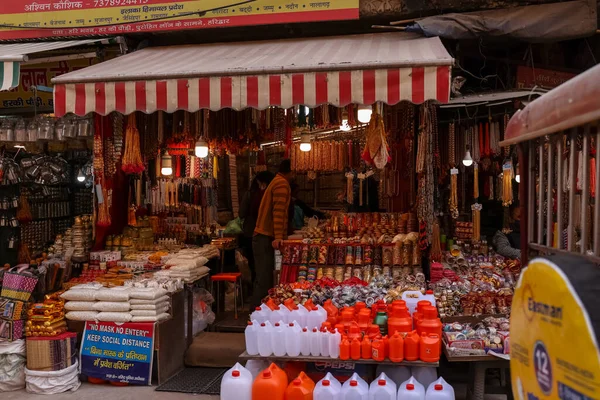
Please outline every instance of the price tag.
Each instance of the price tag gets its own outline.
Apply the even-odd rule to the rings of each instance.
[[[452,168],[450,171],[451,175],[458,175],[459,171],[457,168]]]

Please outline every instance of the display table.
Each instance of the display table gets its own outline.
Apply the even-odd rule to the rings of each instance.
[[[429,367],[438,367],[440,363],[434,363],[419,361],[404,361],[399,363],[388,360],[382,361],[378,361],[371,359],[367,359],[351,360],[353,359],[343,360],[328,357],[314,356],[300,356],[296,357],[286,356],[279,357],[275,356],[263,357],[259,355],[249,355],[245,350],[239,357],[239,359],[244,361],[249,360],[266,360],[277,361],[300,362],[353,362],[359,364],[367,364],[390,365],[402,366]]]
[[[449,363],[458,362],[468,362],[470,371],[469,376],[468,398],[475,400],[483,400],[486,394],[505,394],[510,400],[512,397],[512,391],[510,385],[507,381],[505,371],[510,369],[510,361],[490,355],[480,356],[453,356],[449,354],[448,348],[444,345],[444,354]],[[486,391],[485,383],[486,369],[501,369],[501,389],[493,391]]]

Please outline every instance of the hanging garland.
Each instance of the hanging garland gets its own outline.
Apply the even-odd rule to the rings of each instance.
[[[451,193],[450,197],[449,206],[450,212],[453,219],[458,219],[459,215],[458,204],[458,169],[454,168],[450,171],[451,181]]]
[[[482,209],[482,205],[478,203],[474,203],[471,208],[472,209],[473,229],[473,240],[478,242],[481,238],[481,221],[480,214]]]
[[[135,112],[129,115],[128,120],[125,139],[125,148],[122,163],[122,170],[127,174],[138,174],[145,170],[142,159],[140,145],[140,137],[136,122]]]

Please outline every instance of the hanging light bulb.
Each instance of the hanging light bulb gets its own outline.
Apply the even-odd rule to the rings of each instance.
[[[196,157],[203,158],[207,157],[209,152],[209,149],[208,144],[203,138],[199,138],[195,145],[195,153]]]
[[[81,183],[85,181],[86,178],[83,172],[83,168],[80,168],[77,177],[77,181]]]
[[[161,174],[165,176],[168,176],[172,175],[173,171],[172,166],[172,157],[167,153],[169,152],[165,152],[161,158]]]
[[[372,106],[368,105],[363,105],[358,108],[358,121],[364,124],[369,123],[371,118],[372,112]]]
[[[518,163],[516,169],[517,171],[515,177],[515,181],[518,183],[520,183],[520,176],[519,165]]]
[[[345,131],[350,131],[351,129],[351,128],[348,122],[348,113],[345,111],[343,111],[342,116],[342,123],[340,126],[340,130]]]
[[[311,151],[312,147],[311,143],[310,134],[304,132],[301,136],[300,149],[301,151],[306,152]]]
[[[472,165],[473,164],[473,160],[468,146],[463,160],[462,161],[464,166],[468,167]]]

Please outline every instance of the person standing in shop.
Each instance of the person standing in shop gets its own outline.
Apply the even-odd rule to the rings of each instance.
[[[287,238],[288,228],[288,216],[291,197],[290,181],[292,177],[291,164],[290,159],[286,159],[281,162],[278,173],[266,189],[260,204],[252,245],[254,254],[256,274],[252,299],[252,308],[260,305],[263,298],[267,296],[269,289],[273,287],[273,275],[275,267],[274,251],[279,249],[283,241]]]
[[[250,188],[245,194],[240,205],[239,215],[243,220],[243,233],[240,238],[241,247],[247,260],[251,274],[251,279],[252,285],[255,280],[256,276],[254,257],[252,246],[252,240],[260,206],[264,193],[268,186],[274,178],[274,174],[269,171],[262,171],[257,173],[251,184]]]

